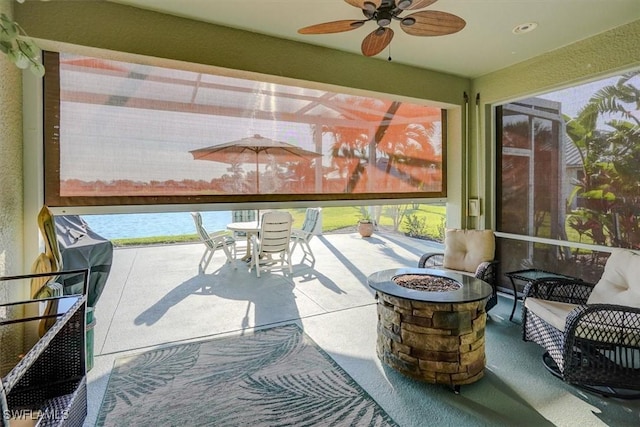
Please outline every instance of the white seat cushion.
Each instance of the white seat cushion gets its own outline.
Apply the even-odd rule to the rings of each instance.
[[[534,313],[539,317],[560,331],[564,331],[565,327],[566,319],[569,313],[579,305],[574,304],[543,300],[537,298],[527,297],[524,302],[526,308]]]
[[[640,308],[640,254],[627,250],[620,249],[613,252],[607,260],[603,274],[590,295],[587,304],[614,304],[633,307]]]
[[[640,330],[636,329],[628,328],[622,338],[620,335],[620,328],[606,324],[610,317],[597,312],[582,316],[573,336],[588,339],[595,340],[599,342],[622,344],[631,347],[638,347],[640,344]],[[525,305],[528,310],[534,313],[543,320],[557,329],[564,332],[567,317],[571,311],[579,306],[574,304],[543,300],[531,297],[525,299]]]
[[[492,230],[470,230],[448,229],[445,235],[444,267],[448,269],[465,271],[475,274],[477,268],[480,263],[493,260],[495,255],[495,238]]]

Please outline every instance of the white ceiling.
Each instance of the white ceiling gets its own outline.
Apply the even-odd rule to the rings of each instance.
[[[390,25],[395,34],[390,46],[392,61],[471,78],[486,74],[628,23],[640,19],[640,0],[440,0],[423,10],[438,10],[458,15],[466,21],[466,28],[455,34],[436,37],[415,37],[403,32],[396,21]],[[363,18],[362,11],[341,0],[109,0],[114,2],[273,36],[360,54],[360,45],[363,38],[375,29],[375,22],[367,22],[363,27],[347,32],[323,35],[301,35],[296,32],[299,28],[319,23],[347,19],[359,20]],[[517,24],[537,22],[537,29],[529,33],[516,35],[511,32]],[[386,50],[370,60],[387,60],[390,51]],[[406,16],[413,11],[407,11],[400,16]]]

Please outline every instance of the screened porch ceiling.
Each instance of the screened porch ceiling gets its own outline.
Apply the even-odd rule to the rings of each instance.
[[[189,71],[70,55],[60,54],[60,69],[64,70],[65,78],[61,80],[60,97],[61,101],[89,104],[110,105],[151,110],[157,110],[280,121],[329,126],[345,126],[373,130],[381,126],[436,122],[442,119],[440,109],[422,105],[402,103],[398,109],[392,113],[388,112],[393,100],[343,94],[322,90]]]

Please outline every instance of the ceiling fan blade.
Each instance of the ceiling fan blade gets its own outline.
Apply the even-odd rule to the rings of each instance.
[[[449,13],[438,11],[419,11],[405,17],[401,23],[401,28],[408,34],[416,36],[438,36],[452,34],[462,30],[466,25],[466,21],[458,16]],[[412,18],[416,21],[412,24],[406,23]]]
[[[361,48],[363,55],[368,56],[372,56],[376,55],[386,48],[392,40],[394,33],[390,28],[380,27],[375,30],[365,37],[362,43]]]
[[[360,20],[340,20],[313,25],[299,29],[297,33],[304,34],[325,34],[336,33],[354,30],[362,26],[366,21]]]
[[[382,0],[345,0],[345,2],[355,7],[365,10],[370,10],[372,11],[381,6]],[[373,5],[368,5],[364,3],[370,3]]]
[[[424,8],[429,6],[438,0],[412,0],[414,1],[408,0],[403,1],[399,0],[395,2],[399,8],[405,10],[412,10]],[[409,5],[405,5],[405,3],[410,3]]]

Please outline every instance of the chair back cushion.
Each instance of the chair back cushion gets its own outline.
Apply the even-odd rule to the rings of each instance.
[[[443,266],[448,269],[459,270],[475,273],[478,266],[481,262],[492,261],[495,255],[495,238],[492,230],[471,230],[447,229],[445,236],[445,246]]]
[[[234,210],[236,211],[232,211],[232,222],[243,222],[256,221],[256,211],[254,210]]]
[[[194,223],[196,230],[201,242],[207,247],[213,251],[216,247],[216,246],[207,230],[204,228],[201,214],[198,212],[191,212]]]
[[[613,252],[607,260],[603,274],[590,295],[587,304],[595,304],[599,303],[608,304],[614,304],[633,307],[640,308],[640,254],[634,252],[629,250],[620,249]]]
[[[306,208],[305,218],[301,229],[307,233],[314,233],[318,220],[320,212],[319,208]]]

